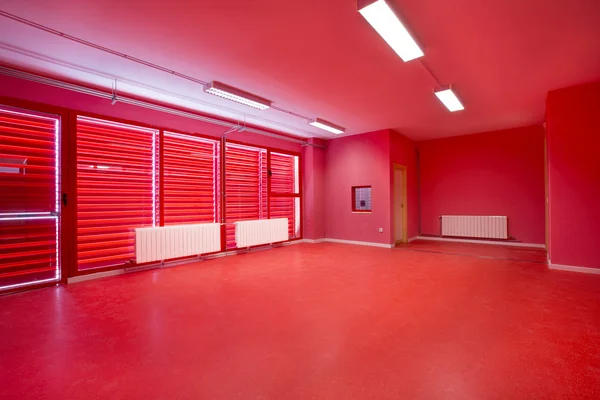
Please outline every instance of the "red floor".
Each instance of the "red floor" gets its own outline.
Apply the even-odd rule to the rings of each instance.
[[[600,399],[600,276],[547,270],[545,264],[420,251],[410,248],[386,249],[324,243],[299,245],[164,269],[130,274],[65,286],[0,297],[0,398],[5,399],[500,399]]]
[[[434,241],[430,240],[422,240],[418,239],[408,244],[399,244],[398,247],[410,249],[416,251],[427,251],[431,252],[455,254],[469,256],[487,257],[519,261],[527,261],[547,263],[547,254],[544,249],[501,245],[487,245],[475,243]]]

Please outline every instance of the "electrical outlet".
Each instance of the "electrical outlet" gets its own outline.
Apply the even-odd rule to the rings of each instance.
[[[379,232],[382,233],[383,233],[383,228],[379,228]]]

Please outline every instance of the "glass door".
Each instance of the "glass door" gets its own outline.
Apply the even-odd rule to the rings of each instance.
[[[60,120],[58,116],[39,113],[0,105],[0,292],[33,285],[60,281],[59,239],[60,221],[60,162],[59,158]]]

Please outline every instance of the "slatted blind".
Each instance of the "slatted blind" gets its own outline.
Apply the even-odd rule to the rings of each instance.
[[[226,199],[225,205],[227,228],[227,248],[235,248],[235,229],[231,222],[247,220],[266,219],[268,214],[267,209],[267,153],[264,149],[227,143],[226,147],[225,168]]]
[[[271,191],[275,196],[270,196],[270,218],[288,218],[289,239],[299,237],[299,206],[299,185],[298,162],[298,156],[271,152],[270,156],[271,186]]]
[[[164,223],[165,225],[210,222],[219,222],[219,141],[205,139],[193,136],[174,133],[164,132],[163,149]]]
[[[158,131],[150,129],[84,117],[78,117],[77,124],[77,247],[78,269],[83,270],[121,265],[135,258],[134,233],[133,229],[146,226],[157,226],[158,201],[157,141]]]
[[[299,237],[300,222],[299,217],[299,198],[295,197],[270,197],[270,218],[288,218],[288,225],[289,239],[293,239]]]
[[[276,193],[296,194],[299,190],[298,185],[298,175],[297,171],[298,167],[298,157],[293,155],[281,154],[273,152],[271,154],[270,166],[271,172],[271,192]]]
[[[41,115],[7,107],[0,107],[0,290],[22,285],[55,280],[59,277],[57,254],[58,246],[58,183],[58,153],[59,121],[58,117]]]
[[[13,212],[25,212],[33,210],[41,212],[50,212],[56,210],[56,192],[55,187],[56,167],[56,147],[55,143],[58,126],[58,119],[0,108],[0,187],[2,191],[0,198],[0,213]]]
[[[48,280],[57,279],[57,233],[56,218],[32,219],[6,220],[0,220],[0,289],[4,287]]]

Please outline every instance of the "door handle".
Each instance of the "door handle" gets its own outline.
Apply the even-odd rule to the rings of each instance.
[[[63,193],[62,196],[62,201],[64,206],[67,206],[67,193]]]

